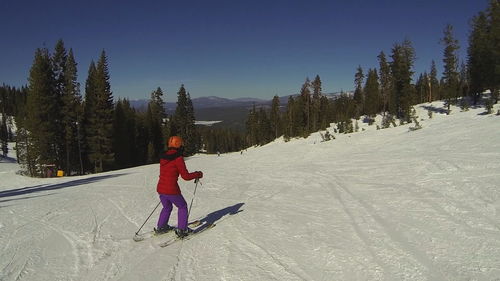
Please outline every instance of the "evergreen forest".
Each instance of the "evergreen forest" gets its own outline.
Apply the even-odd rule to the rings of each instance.
[[[443,49],[442,58],[443,70],[439,78],[435,61],[431,61],[428,70],[417,75],[414,69],[416,51],[409,39],[395,43],[387,54],[382,50],[377,56],[378,68],[365,69],[361,66],[357,67],[354,76],[354,93],[342,93],[334,98],[327,98],[322,91],[322,82],[318,74],[312,81],[306,77],[298,95],[290,96],[286,106],[280,106],[278,96],[275,96],[269,109],[255,107],[250,110],[246,126],[246,145],[264,145],[282,135],[285,140],[297,137],[306,137],[312,133],[326,129],[332,123],[336,123],[335,133],[349,133],[357,131],[357,119],[372,125],[377,114],[383,115],[381,129],[388,128],[391,124],[396,125],[396,119],[401,124],[416,122],[412,109],[413,105],[444,99],[446,105],[445,112],[450,115],[450,106],[454,104],[466,110],[471,106],[478,106],[484,104],[488,113],[492,113],[492,105],[498,103],[500,87],[500,0],[491,0],[487,9],[474,16],[470,22],[470,33],[468,38],[467,59],[460,60],[458,53],[460,46],[453,33],[453,25],[444,26],[442,37],[439,41]]]

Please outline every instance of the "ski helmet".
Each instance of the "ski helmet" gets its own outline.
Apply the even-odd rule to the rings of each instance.
[[[173,136],[169,138],[167,146],[170,148],[179,148],[183,145],[183,141],[181,137],[177,136]]]

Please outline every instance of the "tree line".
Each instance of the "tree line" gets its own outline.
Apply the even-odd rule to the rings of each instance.
[[[185,155],[189,156],[199,151],[202,145],[201,137],[195,126],[194,110],[189,94],[182,84],[177,94],[177,105],[175,113],[170,116],[166,114],[163,98],[164,93],[159,87],[152,92],[146,111],[138,111],[130,106],[128,99],[118,99],[115,103],[111,89],[107,53],[102,51],[97,62],[92,61],[89,66],[84,88],[84,95],[80,94],[80,86],[77,80],[77,66],[72,49],[67,50],[63,41],[59,39],[52,54],[47,48],[40,48],[35,51],[34,59],[29,73],[28,86],[18,89],[5,85],[0,86],[2,118],[0,125],[0,133],[3,148],[8,142],[15,139],[17,158],[26,174],[33,176],[45,176],[57,170],[62,170],[71,175],[76,174],[96,173],[113,169],[123,168],[158,162],[161,153],[169,136],[180,135],[185,141]],[[17,127],[16,134],[5,133],[8,116],[13,116]]]
[[[440,42],[443,46],[443,72],[439,80],[435,61],[431,62],[429,70],[419,75],[415,82],[413,81],[416,52],[409,38],[394,44],[388,57],[382,50],[377,57],[379,67],[364,71],[362,67],[358,66],[354,75],[354,94],[341,93],[337,98],[329,99],[323,94],[321,78],[317,75],[312,82],[307,77],[298,95],[290,96],[286,107],[280,107],[279,98],[275,96],[270,108],[254,108],[249,111],[246,127],[246,139],[248,145],[262,145],[282,136],[287,140],[293,137],[305,137],[313,132],[326,129],[330,123],[337,123],[336,131],[340,133],[352,132],[356,130],[351,120],[364,116],[363,121],[372,124],[377,113],[383,115],[382,127],[386,128],[398,118],[402,124],[414,121],[412,106],[416,104],[438,100],[445,100],[446,112],[450,114],[450,105],[457,104],[465,110],[470,106],[479,104],[483,92],[489,90],[490,94],[484,101],[487,110],[491,113],[492,105],[498,102],[500,87],[500,0],[491,0],[486,10],[473,17],[468,41],[467,60],[460,62],[458,57],[459,43],[454,37],[452,25],[446,25]]]
[[[1,148],[0,154],[6,157],[9,150],[8,146],[8,142],[14,142],[14,135],[12,125],[15,121],[11,118],[18,114],[26,100],[27,92],[27,88],[25,87],[19,88],[13,87],[3,84],[0,87],[0,150]]]
[[[151,93],[148,105],[145,110],[135,110],[127,99],[114,100],[111,90],[109,69],[106,51],[102,51],[97,62],[92,61],[89,66],[83,96],[77,81],[77,66],[72,49],[66,50],[63,40],[59,40],[52,53],[46,48],[40,48],[36,50],[30,71],[27,86],[19,89],[3,84],[0,88],[0,145],[4,156],[8,151],[7,143],[15,140],[17,157],[25,173],[31,176],[47,176],[61,169],[68,175],[93,173],[153,163],[157,163],[169,136],[180,135],[185,140],[184,155],[189,156],[201,151],[209,153],[238,151],[245,147],[243,133],[227,129],[196,127],[194,109],[189,92],[181,85],[177,94],[177,105],[174,113],[170,115],[166,114],[163,90],[159,87]],[[6,126],[14,121],[17,127],[16,133],[12,133],[12,126]]]

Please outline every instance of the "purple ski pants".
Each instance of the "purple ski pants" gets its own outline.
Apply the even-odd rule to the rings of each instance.
[[[160,200],[163,206],[163,208],[160,214],[159,219],[157,224],[158,228],[167,225],[173,208],[172,204],[178,208],[178,228],[183,230],[187,229],[188,215],[188,210],[186,201],[182,195],[170,195],[160,194]]]

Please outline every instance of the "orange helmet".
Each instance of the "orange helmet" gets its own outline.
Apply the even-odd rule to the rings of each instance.
[[[183,141],[181,137],[177,136],[173,136],[169,138],[167,146],[169,147],[167,148],[181,148],[179,147],[183,146]]]

